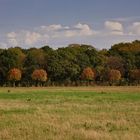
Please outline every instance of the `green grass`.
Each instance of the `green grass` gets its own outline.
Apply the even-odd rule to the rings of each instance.
[[[140,87],[80,87],[76,88],[72,87],[64,88],[57,87],[57,88],[50,87],[48,88],[1,88],[0,91],[0,140],[103,140],[101,139],[108,140],[136,140],[140,139]]]

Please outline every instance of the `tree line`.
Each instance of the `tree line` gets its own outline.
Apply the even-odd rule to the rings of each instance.
[[[82,44],[71,44],[66,47],[59,48],[57,49],[53,49],[48,46],[44,46],[40,48],[36,48],[24,49],[20,47],[13,47],[6,49],[0,49],[0,86],[69,86],[92,85],[136,85],[140,84],[140,40],[134,40],[136,41],[125,43],[120,43],[113,45],[109,50],[105,49],[99,50],[94,47],[90,45]]]

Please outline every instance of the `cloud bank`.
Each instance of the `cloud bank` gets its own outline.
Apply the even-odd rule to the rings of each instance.
[[[26,48],[33,47],[39,47],[48,44],[57,44],[58,42],[58,45],[65,45],[66,42],[68,43],[83,42],[83,40],[88,43],[87,44],[91,41],[88,41],[95,38],[102,38],[123,36],[128,37],[134,36],[139,37],[140,35],[140,22],[135,22],[131,23],[128,27],[124,26],[120,21],[114,21],[108,20],[103,23],[103,28],[99,30],[97,30],[89,25],[84,23],[79,23],[75,25],[69,26],[58,24],[47,25],[43,25],[38,27],[33,28],[30,30],[26,30],[22,29],[15,32],[16,31],[9,32],[6,34],[4,40],[0,40],[0,48],[4,48],[18,46]]]

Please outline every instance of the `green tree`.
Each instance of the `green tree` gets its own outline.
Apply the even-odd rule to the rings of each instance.
[[[25,62],[24,64],[23,77],[23,81],[27,83],[29,84],[27,85],[31,85],[32,83],[31,75],[34,70],[37,69],[43,69],[41,68],[45,69],[47,64],[46,60],[46,56],[45,52],[41,49],[32,48],[28,50],[26,56]]]
[[[130,73],[129,77],[130,75],[130,80],[133,84],[135,81],[137,85],[137,82],[139,85],[140,81],[140,69],[133,69],[132,71],[131,69],[129,75]]]

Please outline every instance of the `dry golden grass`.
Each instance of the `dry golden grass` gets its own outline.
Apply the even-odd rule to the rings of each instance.
[[[103,92],[101,91],[110,92],[140,92],[140,86],[117,86],[119,87],[113,86],[92,86],[84,87],[86,86],[83,86],[79,87],[27,87],[29,88],[25,87],[15,88],[8,87],[4,87],[0,88],[0,92],[11,90],[9,91],[13,91],[22,92],[20,93],[24,92],[28,91],[26,92],[32,91],[30,92],[34,91],[38,91],[42,90],[40,91],[46,90],[51,92],[60,91],[88,91]]]
[[[0,91],[0,140],[119,140],[136,140],[140,139],[140,87],[66,87],[58,87],[36,88],[1,88]]]

